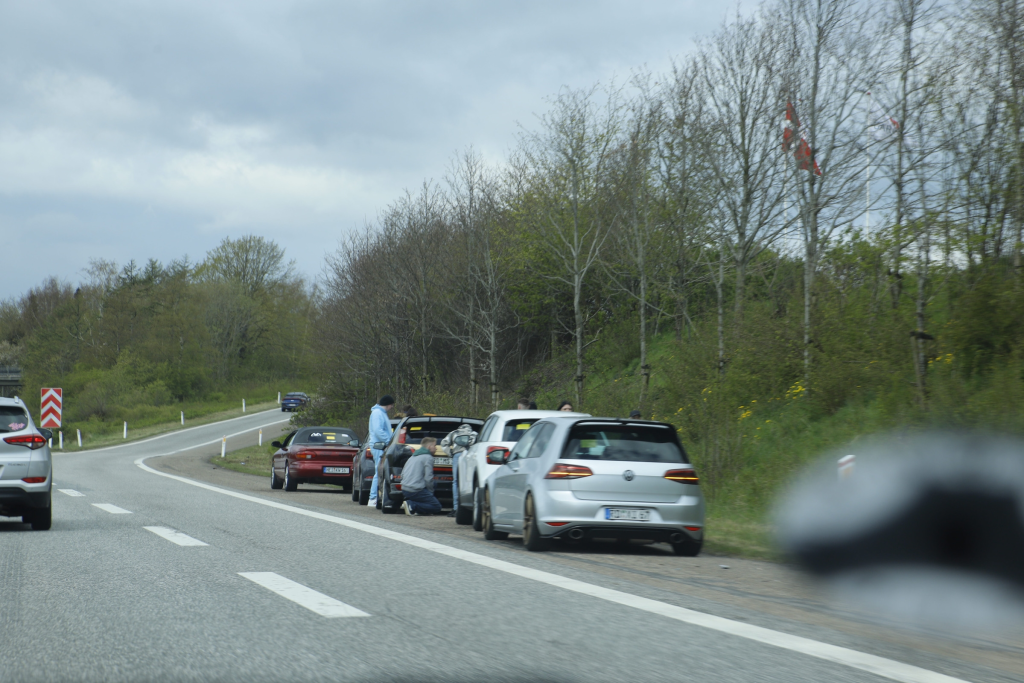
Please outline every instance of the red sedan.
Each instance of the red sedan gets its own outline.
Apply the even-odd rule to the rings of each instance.
[[[345,491],[350,491],[352,486],[352,463],[358,452],[359,440],[355,432],[347,428],[329,427],[305,427],[292,432],[283,441],[275,441],[270,444],[278,449],[274,454],[272,460],[271,488],[295,491],[299,484],[332,484],[343,486]]]

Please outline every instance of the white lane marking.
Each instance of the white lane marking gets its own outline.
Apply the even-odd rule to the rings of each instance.
[[[83,494],[75,490],[71,489],[57,489],[61,492],[69,496],[74,497],[84,497],[85,494]]]
[[[716,616],[531,568],[356,521],[299,508],[159,471],[144,464],[148,456],[135,460],[135,464],[145,471],[234,498],[355,529],[485,567],[683,622],[774,646],[850,667],[903,683],[970,683],[963,680],[901,662],[806,638]]]
[[[181,532],[166,527],[154,526],[144,526],[143,528],[159,536],[180,546],[207,546],[208,544],[191,537]]]
[[[272,572],[239,572],[239,575],[262,586],[295,603],[325,617],[332,618],[365,617],[371,616],[360,610]]]
[[[95,504],[94,502],[93,506],[112,514],[131,514],[131,512],[111,504]]]
[[[253,414],[249,414],[234,418],[217,422],[214,422],[169,432],[141,440],[105,447],[93,449],[84,449],[79,452],[99,452],[144,444],[153,441],[195,430],[244,419],[250,419],[269,413],[276,412],[280,409],[272,409]],[[254,426],[253,428],[238,433],[235,435],[241,434],[264,427],[289,421],[292,418],[289,416],[266,424]],[[220,442],[219,438],[208,443]],[[206,444],[188,447],[191,448],[199,447]]]

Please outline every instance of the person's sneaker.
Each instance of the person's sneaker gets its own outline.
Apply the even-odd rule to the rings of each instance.
[[[447,517],[456,517],[457,512],[453,510],[447,514]]]
[[[403,501],[401,508],[405,513],[407,515],[412,516],[416,513],[413,513],[409,506],[407,501]]]
[[[368,501],[368,507],[372,508],[376,507],[377,499],[373,498]]]

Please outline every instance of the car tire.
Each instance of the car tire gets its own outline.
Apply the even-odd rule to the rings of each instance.
[[[460,505],[456,511],[455,520],[458,525],[468,525],[473,523],[474,513],[473,506],[468,506],[460,502]],[[456,491],[456,497],[458,494]]]
[[[290,475],[290,470],[286,463],[285,469],[284,486],[284,490],[290,492],[295,492],[297,489],[298,481]]]
[[[476,531],[483,531],[482,520],[482,491],[474,481],[472,509],[473,514],[472,523],[473,529]]]
[[[367,506],[369,501],[369,489],[365,490],[360,487],[359,493],[358,504],[362,506]]]
[[[672,547],[675,554],[679,556],[692,557],[696,557],[701,552],[703,541],[702,540],[697,540],[687,537],[686,540],[679,543],[671,543]]]
[[[361,488],[357,486],[356,482],[354,480],[351,486],[351,493],[352,501],[358,503],[360,500],[361,492]]]
[[[33,509],[29,515],[23,515],[22,519],[24,523],[30,523],[32,530],[50,530],[52,523],[52,507],[49,503],[45,508],[39,508]]]
[[[510,535],[506,532],[495,530],[491,513],[489,489],[484,489],[484,498],[483,521],[482,519],[484,536],[485,540],[505,540]]]
[[[540,533],[539,526],[537,522],[534,501],[532,495],[528,494],[525,501],[524,508],[523,542],[526,549],[532,552],[538,552],[546,550],[549,546],[549,539],[543,538]]]

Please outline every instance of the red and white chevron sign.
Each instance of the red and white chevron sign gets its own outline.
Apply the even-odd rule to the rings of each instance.
[[[62,417],[62,388],[41,388],[41,427],[48,428],[60,428]]]

